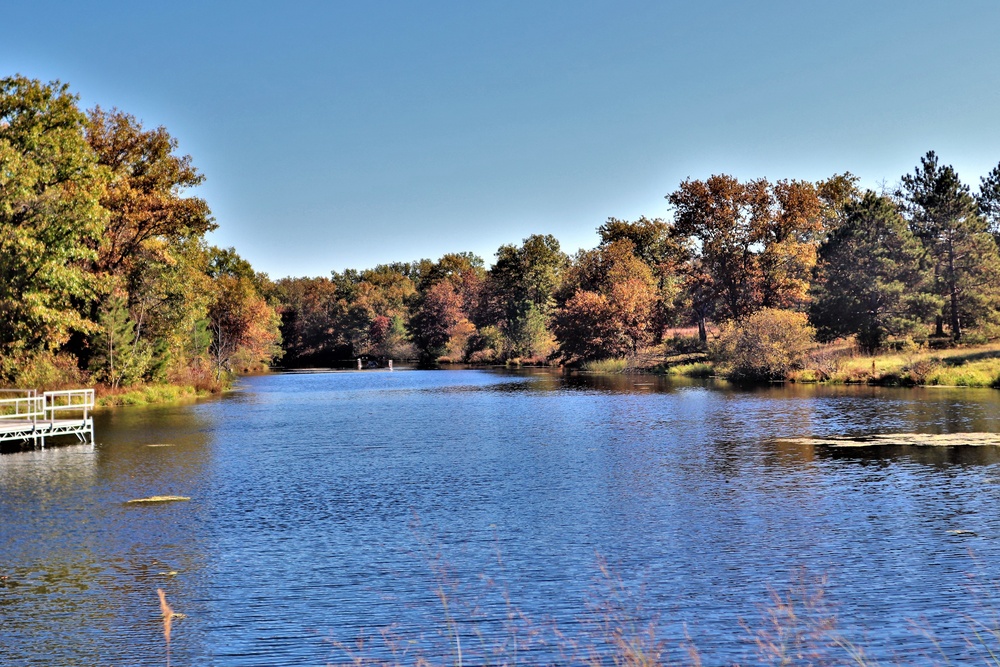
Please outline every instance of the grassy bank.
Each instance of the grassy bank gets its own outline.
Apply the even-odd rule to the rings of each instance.
[[[915,386],[1000,387],[1000,344],[995,343],[986,345],[963,347],[946,350],[917,349],[873,355],[865,355],[849,350],[817,348],[806,361],[805,368],[792,374],[790,380],[802,382],[825,382],[835,384],[866,384],[890,386]]]
[[[839,342],[814,346],[804,361],[803,367],[790,373],[786,380],[799,383],[862,384],[889,386],[935,386],[1000,388],[1000,343],[959,347],[941,350],[912,347],[902,351],[890,351],[874,355],[861,353],[852,343]],[[682,352],[652,348],[633,357],[590,361],[581,365],[580,370],[597,373],[651,373],[687,377],[726,377],[728,368],[725,363],[713,359],[705,352]]]
[[[140,406],[183,401],[207,397],[213,393],[206,389],[201,389],[188,385],[174,385],[159,384],[115,389],[99,386],[96,389],[98,407],[131,406]]]

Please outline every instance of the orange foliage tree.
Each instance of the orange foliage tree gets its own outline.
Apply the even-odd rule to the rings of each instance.
[[[553,326],[563,358],[582,360],[615,357],[632,354],[652,340],[657,299],[657,283],[648,265],[635,255],[633,242],[627,240],[619,240],[592,251],[581,253],[568,271],[561,293],[566,300],[554,315]]]
[[[217,297],[209,311],[209,317],[212,340],[210,351],[217,379],[230,372],[255,370],[266,366],[272,359],[280,356],[280,345],[279,318],[274,308],[260,295],[250,279],[244,276],[223,275],[216,279]]]
[[[693,304],[694,310],[704,314],[715,311],[725,319],[741,319],[764,307],[798,308],[806,303],[811,272],[816,260],[816,250],[822,229],[820,201],[814,184],[801,181],[780,181],[773,185],[764,179],[741,182],[729,175],[714,175],[705,181],[687,180],[667,198],[675,208],[674,234],[690,243],[692,255],[688,265],[689,281],[702,287],[692,295],[703,302]]]

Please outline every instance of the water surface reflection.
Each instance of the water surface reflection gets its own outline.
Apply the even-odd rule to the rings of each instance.
[[[592,600],[598,553],[607,558],[628,586],[645,589],[648,608],[668,636],[690,635],[710,664],[749,660],[738,618],[754,617],[770,586],[782,589],[805,573],[828,576],[828,595],[839,607],[844,630],[863,641],[875,659],[914,661],[934,650],[927,639],[911,631],[910,620],[925,618],[937,628],[948,655],[962,659],[962,615],[979,613],[966,587],[969,573],[993,581],[1000,573],[998,448],[838,448],[786,442],[783,438],[903,432],[997,431],[1000,403],[995,391],[792,386],[744,390],[726,385],[655,377],[566,375],[537,370],[285,374],[248,378],[241,392],[196,405],[109,411],[99,417],[97,448],[67,447],[0,456],[0,576],[0,653],[7,664],[164,664],[155,590],[163,587],[175,608],[188,616],[175,626],[174,663],[203,665],[318,664],[338,659],[326,638],[352,639],[362,627],[439,627],[437,553],[449,563],[449,578],[477,589],[493,618],[480,631],[501,632],[504,604],[479,576],[501,577],[516,608],[536,618],[553,617],[563,628],[576,628]],[[124,501],[160,493],[190,496],[191,502],[137,507]]]

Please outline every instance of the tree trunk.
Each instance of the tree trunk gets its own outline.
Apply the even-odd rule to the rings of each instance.
[[[962,333],[959,309],[959,301],[957,281],[955,270],[955,257],[953,241],[949,241],[948,248],[949,276],[948,275],[950,304],[951,308],[951,330],[953,340],[958,341],[961,337]]]
[[[707,334],[706,321],[705,316],[699,314],[698,319],[698,331],[699,339],[702,344],[707,344]]]

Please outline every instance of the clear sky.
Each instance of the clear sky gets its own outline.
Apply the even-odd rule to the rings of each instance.
[[[819,2],[796,1],[607,2],[530,0],[431,2],[161,2],[0,0],[0,73],[68,82],[87,109],[97,104],[130,112],[149,126],[164,125],[208,180],[196,193],[207,199],[220,226],[210,241],[236,250],[271,277],[308,276],[470,249],[490,263],[498,246],[537,233],[552,233],[569,252],[596,244],[596,229],[607,217],[669,216],[666,196],[684,179],[727,173],[740,177],[818,179],[850,170],[868,187],[894,183],[932,148],[972,186],[1000,161],[1000,3],[995,0]]]

